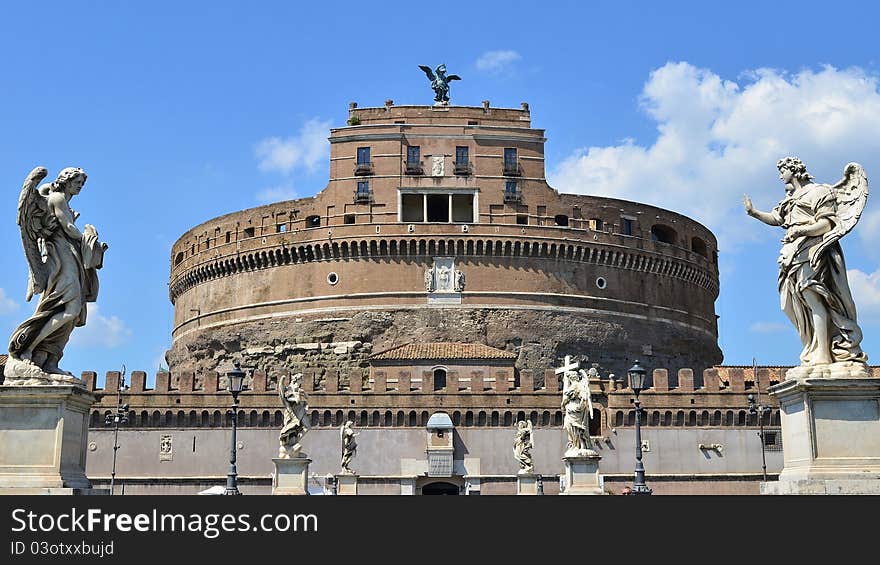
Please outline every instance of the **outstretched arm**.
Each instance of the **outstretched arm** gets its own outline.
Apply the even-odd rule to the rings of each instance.
[[[773,226],[780,226],[782,223],[782,218],[775,211],[767,213],[768,212],[762,212],[754,208],[748,195],[744,195],[743,201],[746,213],[751,216],[761,221],[766,224]]]

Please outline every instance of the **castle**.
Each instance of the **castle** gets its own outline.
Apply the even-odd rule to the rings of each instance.
[[[544,178],[544,130],[532,128],[528,104],[518,108],[395,105],[389,99],[383,107],[363,108],[351,103],[347,125],[330,131],[330,180],[318,195],[234,212],[202,223],[183,234],[172,247],[169,296],[175,310],[168,372],[157,373],[154,389],[147,389],[145,372],[132,372],[130,386],[119,390],[120,374],[108,372],[104,389],[96,389],[96,374],[83,374],[89,388],[104,393],[92,409],[88,476],[103,485],[110,476],[114,435],[103,422],[116,411],[118,393],[128,405],[128,423],[120,430],[115,483],[130,493],[191,493],[223,481],[231,420],[224,376],[234,359],[252,370],[238,415],[239,474],[242,491],[267,493],[282,413],[276,387],[282,375],[303,372],[313,428],[304,441],[316,480],[339,471],[339,426],[350,418],[361,433],[355,467],[363,494],[413,494],[439,492],[514,494],[517,465],[511,454],[514,422],[530,418],[535,428],[534,470],[544,477],[545,494],[558,493],[564,440],[557,365],[568,354],[589,369],[594,408],[590,426],[607,492],[617,493],[631,479],[634,447],[632,392],[626,388],[626,371],[637,359],[652,373],[652,388],[643,392],[645,466],[654,492],[758,493],[763,452],[771,475],[782,467],[778,409],[765,391],[781,379],[785,368],[722,367],[714,305],[719,289],[716,238],[704,225],[674,212],[641,203],[556,191]],[[432,415],[445,413],[453,433],[451,466],[439,474],[427,465]],[[759,422],[748,410],[747,394],[772,407],[760,423],[768,429],[762,443],[754,436]]]

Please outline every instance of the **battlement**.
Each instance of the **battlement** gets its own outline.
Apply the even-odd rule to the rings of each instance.
[[[516,372],[509,368],[500,368],[493,374],[487,375],[482,371],[472,371],[467,376],[452,372],[448,374],[446,386],[441,389],[434,389],[433,375],[429,370],[416,375],[411,371],[391,371],[375,366],[366,378],[348,379],[337,371],[303,370],[304,387],[307,392],[338,394],[363,393],[446,393],[467,392],[490,393],[516,393],[559,392],[559,376],[551,369],[546,370],[541,385],[533,371],[523,370]],[[652,370],[652,386],[640,394],[693,392],[698,393],[759,391],[764,394],[770,386],[780,383],[790,366],[757,366],[757,380],[752,366],[717,366],[703,371],[703,386],[695,386],[694,370],[685,368],[678,371],[678,386],[670,386],[669,370],[660,368]],[[189,371],[174,373],[162,371],[155,373],[155,387],[146,387],[146,371],[132,371],[129,384],[121,391],[126,394],[208,394],[225,393],[225,374],[216,372],[199,374]],[[86,371],[80,376],[89,390],[109,394],[119,392],[120,372],[111,370],[106,373],[104,387],[97,387],[97,372]],[[248,374],[248,390],[257,393],[268,393],[277,391],[278,374],[269,375],[263,371],[256,370]],[[593,383],[593,393],[633,394],[623,380],[610,381],[606,375]],[[870,366],[874,377],[880,377],[880,366]],[[283,372],[280,376],[288,377],[291,372]]]

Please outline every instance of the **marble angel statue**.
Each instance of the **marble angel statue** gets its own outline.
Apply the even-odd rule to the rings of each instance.
[[[778,160],[777,167],[785,187],[785,196],[771,212],[755,210],[747,194],[744,198],[745,212],[768,225],[782,227],[785,231],[778,260],[779,268],[778,286],[782,309],[798,331],[803,347],[800,356],[801,366],[788,372],[787,379],[802,376],[867,376],[867,356],[860,347],[862,332],[857,322],[856,308],[850,290],[840,239],[852,230],[860,218],[868,196],[867,177],[863,168],[857,163],[846,164],[843,178],[834,185],[814,183],[803,162],[795,156]]]
[[[565,371],[563,379],[562,401],[561,406],[563,413],[563,426],[567,435],[567,449],[565,453],[566,457],[579,457],[596,455],[589,433],[589,421],[592,416],[593,407],[591,397],[587,372],[582,369]]]
[[[532,423],[530,420],[516,422],[516,430],[513,449],[514,455],[520,466],[519,474],[529,474],[534,472],[534,467],[532,459],[531,451],[534,446],[534,441]]]
[[[353,422],[349,420],[340,427],[341,453],[341,468],[343,473],[354,473],[350,467],[351,461],[357,453],[357,444],[354,438],[359,434],[353,431]]]
[[[26,259],[30,268],[26,300],[30,301],[35,294],[40,296],[34,313],[14,330],[9,342],[9,356],[4,371],[6,385],[25,385],[75,383],[79,382],[72,374],[59,368],[59,363],[74,328],[86,325],[87,303],[96,301],[98,292],[97,270],[103,266],[103,256],[109,245],[99,241],[95,227],[87,224],[81,232],[75,223],[79,215],[70,208],[70,200],[81,191],[88,175],[80,168],[64,168],[53,182],[38,185],[48,174],[47,168],[37,167],[26,178],[19,197],[17,218]]]
[[[283,426],[279,436],[279,458],[286,459],[307,456],[302,450],[301,441],[310,428],[307,397],[302,386],[302,374],[298,373],[290,377],[288,385],[284,387],[283,376],[278,384],[279,394],[285,409]]]

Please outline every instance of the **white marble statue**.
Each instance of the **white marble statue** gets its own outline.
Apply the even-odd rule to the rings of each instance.
[[[513,449],[514,455],[520,466],[519,474],[530,474],[534,473],[531,451],[534,446],[533,430],[531,420],[517,422]]]
[[[80,168],[64,168],[54,181],[36,187],[49,173],[44,167],[37,167],[30,172],[23,185],[18,204],[17,222],[20,228],[25,255],[30,269],[26,301],[36,294],[40,295],[35,312],[17,327],[10,338],[9,355],[4,372],[6,385],[42,385],[80,383],[78,379],[58,365],[73,329],[86,324],[87,302],[96,302],[98,291],[97,270],[102,267],[107,244],[99,241],[96,229],[88,223],[81,232],[75,223],[79,215],[70,208],[69,201],[81,191],[88,175]]]
[[[598,454],[592,449],[592,444],[589,433],[589,421],[592,416],[593,407],[589,387],[589,381],[587,373],[582,369],[569,369],[564,372],[561,407],[564,413],[563,426],[567,435],[567,449],[565,453],[565,457],[574,457],[593,456]]]
[[[803,346],[800,356],[801,367],[787,375],[834,376],[867,376],[867,356],[861,349],[862,332],[857,322],[856,309],[848,283],[843,253],[839,242],[857,223],[867,199],[868,187],[866,174],[860,165],[851,162],[845,166],[843,179],[833,185],[814,183],[803,162],[795,157],[786,157],[776,164],[785,185],[785,196],[771,212],[755,210],[747,194],[744,198],[745,211],[750,215],[771,226],[779,226],[786,230],[779,257],[779,289],[782,309],[797,329]]]
[[[302,450],[301,441],[310,428],[307,397],[302,387],[302,373],[297,373],[291,377],[288,386],[283,386],[283,376],[278,385],[279,395],[285,408],[284,423],[279,436],[279,458],[284,459],[307,456]]]
[[[358,433],[354,432],[353,427],[353,422],[349,420],[340,428],[341,450],[341,468],[343,473],[354,473],[350,467],[351,461],[357,453],[357,444],[354,438]]]
[[[455,281],[454,290],[457,292],[463,292],[465,285],[465,276],[462,271],[456,270],[455,273]]]
[[[434,269],[435,268],[431,267],[425,270],[424,277],[424,281],[425,287],[427,292],[433,292],[435,289],[435,274]]]
[[[439,267],[436,277],[437,281],[436,289],[439,291],[447,291],[451,290],[451,269],[444,265]]]

